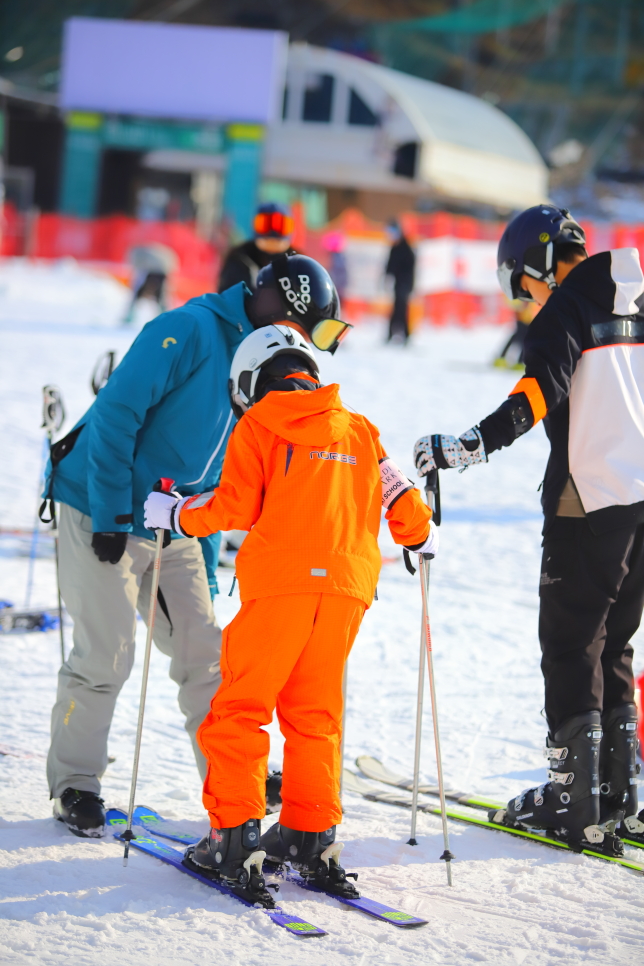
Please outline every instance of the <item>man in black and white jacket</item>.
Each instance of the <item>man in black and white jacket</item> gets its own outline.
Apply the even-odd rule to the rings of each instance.
[[[507,226],[498,249],[498,278],[507,297],[533,300],[542,306],[525,337],[525,374],[500,408],[458,438],[438,435],[423,437],[416,444],[414,456],[421,477],[433,468],[463,467],[487,460],[490,453],[510,444],[542,420],[552,447],[543,486],[542,502],[545,518],[541,576],[539,630],[545,686],[545,710],[549,728],[545,755],[550,759],[549,781],[512,799],[505,810],[493,814],[497,821],[549,829],[577,849],[587,847],[621,855],[624,846],[614,832],[644,841],[644,811],[637,817],[636,714],[630,640],[640,624],[644,602],[644,310],[644,279],[636,248],[620,249],[587,257],[584,232],[566,210],[543,204],[523,212]]]

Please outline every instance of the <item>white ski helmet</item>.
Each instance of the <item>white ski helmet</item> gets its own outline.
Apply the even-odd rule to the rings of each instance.
[[[258,329],[244,339],[237,349],[232,361],[229,382],[229,390],[233,411],[238,418],[258,400],[257,394],[258,384],[262,370],[266,370],[275,359],[282,356],[286,357],[279,373],[274,374],[278,378],[303,369],[318,381],[319,373],[317,361],[311,347],[300,333],[286,325],[274,324]],[[298,385],[296,379],[292,388],[314,388],[313,384]]]

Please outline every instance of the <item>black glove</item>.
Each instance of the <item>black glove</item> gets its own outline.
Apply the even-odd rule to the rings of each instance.
[[[95,532],[92,537],[91,545],[100,562],[109,562],[116,565],[121,559],[125,551],[128,537],[128,532]]]

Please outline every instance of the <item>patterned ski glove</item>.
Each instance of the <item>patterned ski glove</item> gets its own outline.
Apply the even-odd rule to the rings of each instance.
[[[421,437],[416,443],[414,449],[414,461],[421,478],[434,469],[459,468],[459,472],[463,472],[469,465],[488,461],[482,437],[478,427],[473,427],[458,438],[448,435],[436,435]]]
[[[436,557],[439,547],[439,530],[433,520],[430,520],[430,527],[428,536],[422,544],[414,546],[406,546],[406,550],[420,554],[431,554]]]
[[[181,535],[185,535],[179,524],[179,517],[181,509],[189,497],[180,498],[179,494],[153,491],[148,496],[144,504],[144,524],[146,528],[153,530],[162,529],[168,531],[172,531]]]

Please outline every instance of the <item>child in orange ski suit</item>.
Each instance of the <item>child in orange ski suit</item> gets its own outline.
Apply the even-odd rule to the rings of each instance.
[[[203,797],[213,828],[226,829],[265,815],[265,789],[270,736],[262,728],[270,722],[275,708],[285,738],[281,822],[291,829],[321,832],[340,822],[339,784],[343,669],[365,612],[373,600],[381,564],[377,540],[383,502],[389,507],[386,517],[395,542],[416,549],[428,539],[431,513],[411,484],[386,456],[376,428],[365,417],[344,409],[336,384],[308,391],[269,392],[239,420],[228,444],[220,485],[214,492],[182,501],[178,508],[179,527],[187,535],[203,536],[219,530],[250,530],[236,558],[242,608],[223,632],[221,663],[222,683],[196,736],[209,764]]]

